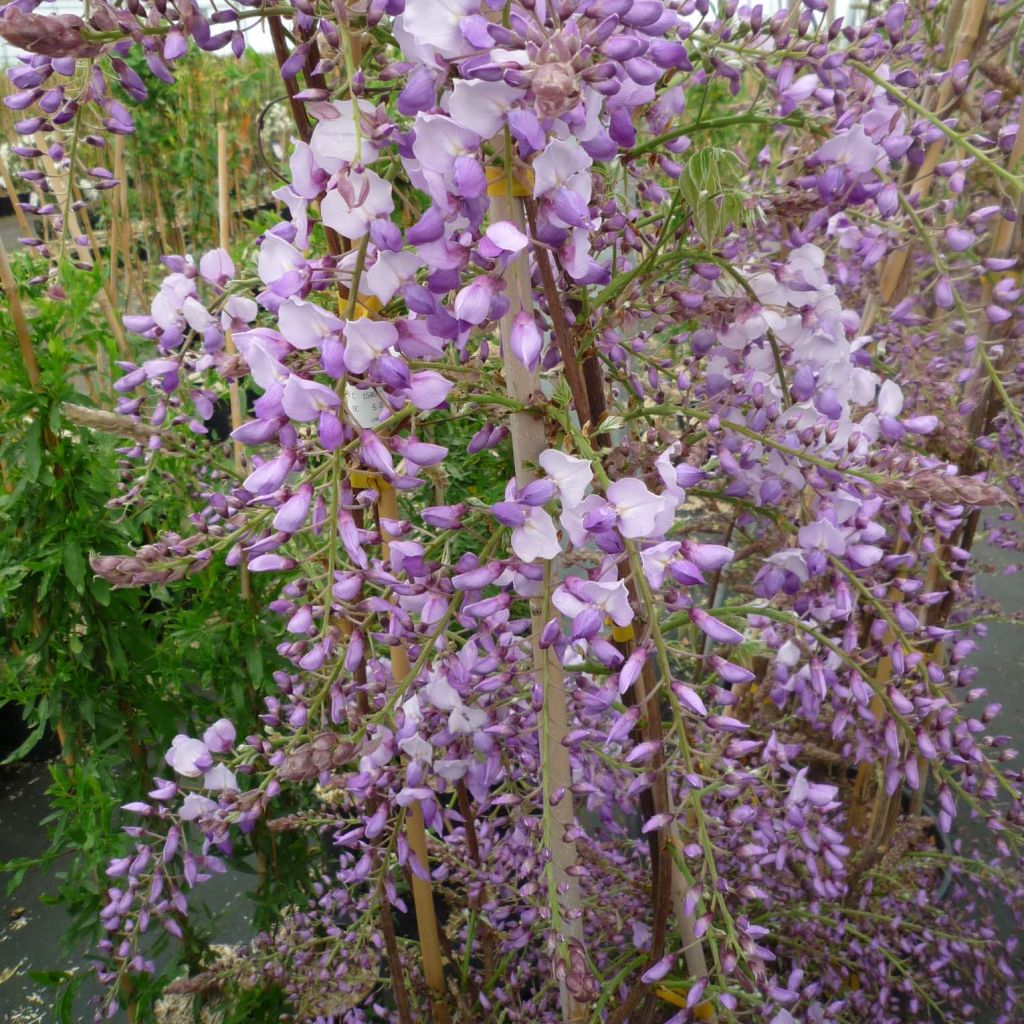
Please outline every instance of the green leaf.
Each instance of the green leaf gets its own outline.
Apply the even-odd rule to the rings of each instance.
[[[26,433],[23,450],[24,468],[24,477],[27,482],[35,482],[38,478],[42,462],[42,428],[40,420],[34,420]]]
[[[109,607],[111,600],[111,587],[108,581],[100,577],[93,577],[90,581],[90,591],[95,601],[102,607]]]
[[[264,667],[262,651],[255,643],[246,648],[244,655],[246,666],[250,679],[254,684],[258,684],[263,681],[264,675]]]
[[[55,970],[31,970],[26,973],[31,979],[43,985],[54,986],[64,983],[71,976],[66,972]]]
[[[62,550],[63,565],[68,579],[77,592],[82,593],[84,589],[86,563],[80,548],[71,538],[64,542]]]
[[[0,764],[9,764],[17,761],[33,749],[42,737],[46,727],[46,718],[40,715],[40,720],[23,743],[2,761]]]
[[[743,201],[747,195],[739,188],[743,174],[743,163],[732,150],[709,146],[691,153],[678,182],[680,191],[690,211],[694,226],[704,242],[710,249],[720,237],[729,223],[743,220],[745,212]]]
[[[35,867],[40,862],[35,858],[19,858],[14,860],[0,863],[0,872],[11,874],[6,887],[6,894],[9,898],[22,883],[25,875],[29,869]]]

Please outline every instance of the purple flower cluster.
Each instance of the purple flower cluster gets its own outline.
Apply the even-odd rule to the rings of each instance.
[[[242,469],[206,475],[190,538],[171,535],[137,554],[96,557],[93,569],[121,586],[170,580],[221,562],[271,579],[282,662],[256,731],[239,743],[230,722],[175,740],[165,759],[177,776],[127,808],[133,849],[111,865],[101,977],[151,970],[142,936],[156,923],[178,936],[195,883],[225,865],[235,832],[312,833],[329,853],[304,883],[309,903],[281,908],[281,926],[190,986],[283,986],[297,1020],[563,1020],[906,1021],[938,1012],[967,1021],[985,1004],[1006,1024],[1024,1013],[1020,953],[991,923],[993,899],[1021,921],[1024,806],[1009,739],[989,732],[997,711],[975,684],[971,543],[985,507],[1018,508],[1023,430],[1015,343],[1024,326],[1013,260],[1001,247],[1017,177],[998,156],[1015,148],[1020,102],[1013,90],[980,90],[970,67],[946,67],[916,9],[900,3],[859,27],[823,23],[821,2],[765,20],[761,7],[653,0],[412,0],[321,8],[295,2],[279,60],[298,114],[288,182],[275,193],[289,214],[259,237],[242,266],[223,251],[172,257],[149,311],[126,324],[153,352],[122,366],[118,412],[202,436],[216,397],[237,381],[258,397],[232,437],[245,451]],[[137,44],[160,75],[191,37],[204,49],[242,40],[234,29],[217,38],[198,11],[135,5],[100,26],[64,25],[61,56],[34,56],[17,69],[25,107],[43,102],[42,82],[80,56],[98,83]],[[468,454],[510,449],[517,467],[499,500],[481,501],[445,472],[463,456],[434,440],[436,425],[467,418],[475,427]],[[394,927],[424,885],[448,912],[431,938],[417,898],[420,954]],[[987,822],[992,849],[938,848],[961,808]],[[969,137],[942,119],[952,95],[976,118]],[[714,133],[739,127],[758,143],[738,158]],[[714,91],[738,97],[735,116],[704,111]],[[0,23],[32,39],[28,17],[7,8]],[[440,991],[426,949],[433,944],[447,968]],[[229,23],[259,11],[228,8],[213,18]],[[134,459],[158,459],[160,435]]]

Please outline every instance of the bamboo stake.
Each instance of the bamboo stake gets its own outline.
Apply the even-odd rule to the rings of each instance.
[[[33,348],[30,328],[21,301],[17,283],[10,266],[6,250],[0,240],[0,283],[6,296],[19,345],[22,361],[32,389],[38,390],[41,379],[40,368]]]
[[[25,212],[20,205],[17,191],[10,175],[6,162],[0,162],[0,175],[2,175],[4,186],[23,234],[27,237],[31,237],[33,233],[26,216]]]
[[[170,233],[174,225],[169,225],[161,199],[159,189],[151,183],[150,190],[156,213],[157,229],[162,251],[166,253],[172,252],[172,245]]]
[[[70,183],[60,173],[43,145],[37,143],[39,149],[43,149],[43,160],[44,168],[59,206],[68,211],[68,221],[65,228],[73,235],[73,243],[80,261],[90,263],[91,256],[88,246],[82,245],[74,240],[83,235],[77,214],[69,204],[68,188]],[[129,347],[121,322],[114,308],[109,291],[109,280],[105,279],[96,295],[96,301],[104,315],[117,346],[118,351],[124,355],[128,353]],[[107,361],[106,351],[101,347],[97,351],[98,361],[104,366]]]
[[[93,263],[98,266],[102,261],[102,249],[97,239],[88,216],[84,216],[81,223],[82,233],[86,239]],[[83,202],[83,197],[77,185],[72,185],[71,199],[75,202]],[[108,280],[108,292],[113,297],[115,293],[114,282]],[[111,260],[111,268],[113,265],[113,260]]]
[[[553,817],[554,827],[549,838],[555,886],[570,909],[579,909],[579,880],[570,872],[577,860],[575,847],[564,839],[564,833],[575,821],[568,750],[562,742],[567,732],[567,720],[563,670],[553,648],[542,650],[539,641],[543,626],[541,601],[533,598],[531,607],[534,670],[544,686],[544,743],[551,790],[564,789],[564,797],[547,810]],[[511,306],[499,325],[508,395],[527,406],[539,392],[539,374],[530,372],[509,354],[509,340],[515,316],[532,308],[532,292],[527,254],[523,252],[510,264],[506,274],[506,295]],[[535,466],[541,453],[547,446],[543,417],[534,412],[524,411],[510,414],[510,428],[517,483],[521,488],[537,477]],[[490,206],[493,219],[513,221],[525,234],[526,225],[523,203],[507,193],[512,183],[501,182],[492,196]],[[563,1019],[567,1022],[587,1019],[586,1008],[573,998],[564,979],[559,980]],[[566,921],[566,937],[582,945],[582,918],[573,916]]]
[[[943,38],[956,41],[947,67],[951,68],[961,61],[970,58],[978,41],[987,6],[987,0],[969,0],[960,17],[961,3],[951,7]],[[912,249],[909,244],[891,251],[883,267],[878,291],[869,294],[860,330],[865,334],[870,332],[882,307],[893,300],[907,267]],[[911,184],[910,201],[915,204],[929,194],[935,182],[935,172],[945,145],[945,135],[928,146],[924,159]],[[953,95],[953,84],[950,76],[941,82],[930,107],[939,115],[949,103]],[[952,26],[957,26],[954,37]]]
[[[31,332],[20,296],[17,282],[13,275],[5,248],[0,240],[0,280],[13,321],[23,365],[32,391],[40,392],[41,372],[32,342]],[[57,718],[55,727],[65,764],[69,767],[74,765],[74,755],[70,748],[67,734],[62,718]],[[48,426],[44,426],[43,436],[46,447],[51,450],[56,446],[57,439]],[[42,626],[37,605],[33,610],[33,631],[38,636]]]
[[[217,124],[218,198],[219,244],[225,252],[229,252],[230,228],[227,142],[227,124],[223,122]],[[233,430],[237,430],[242,424],[242,408],[240,387],[237,380],[232,379],[229,384],[230,416]],[[241,569],[241,597],[246,600],[251,597],[251,583],[247,566],[243,563]],[[235,466],[241,475],[244,471],[244,459],[242,443],[233,439],[233,457]],[[230,330],[225,330],[225,343],[228,354],[234,356],[237,350]]]
[[[128,200],[128,185],[124,157],[125,141],[123,136],[117,135],[114,141],[114,174],[119,183],[112,196],[110,255],[112,277],[116,277],[117,261],[119,253],[123,268],[123,308],[127,311],[130,300],[132,281],[132,272],[130,254],[132,232]]]
[[[411,871],[411,883],[424,973],[431,995],[432,1013],[435,1024],[450,1024],[450,1016],[445,996],[442,956],[431,883]],[[424,873],[429,874],[429,853],[427,847],[425,822],[420,801],[415,801],[406,813],[406,836],[409,846]],[[396,491],[390,483],[382,480],[376,485],[380,495],[378,507],[381,518],[396,520],[399,516]],[[399,643],[391,648],[390,660],[393,680],[407,679],[411,669],[405,646]],[[382,551],[386,562],[390,556],[390,544],[392,539],[382,528]]]

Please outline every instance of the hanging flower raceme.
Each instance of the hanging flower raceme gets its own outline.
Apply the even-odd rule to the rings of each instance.
[[[145,86],[124,60],[134,50],[164,82],[188,48],[243,50],[249,19],[270,20],[296,124],[278,220],[237,250],[164,257],[167,273],[144,312],[125,321],[141,351],[121,363],[117,410],[154,440],[126,451],[126,506],[141,500],[173,456],[197,465],[187,537],[167,533],[135,553],[95,556],[93,570],[121,587],[237,570],[276,643],[273,691],[254,697],[254,722],[218,720],[195,739],[183,723],[165,755],[173,776],[125,807],[128,845],[108,869],[100,976],[111,985],[99,1014],[114,1012],[119,979],[156,970],[145,938],[155,925],[180,937],[196,885],[267,834],[298,833],[304,864],[276,924],[227,963],[178,982],[185,992],[272,989],[296,1020],[567,1020],[899,1021],[933,1013],[971,1020],[987,999],[1007,1023],[1020,1018],[1021,970],[983,903],[994,897],[1019,915],[1020,790],[968,656],[976,640],[969,549],[983,511],[1020,494],[1021,415],[1015,404],[1013,347],[1024,320],[1006,236],[1018,102],[987,64],[991,90],[936,48],[926,21],[899,3],[859,27],[822,22],[818,1],[766,19],[760,7],[612,0],[593,3],[368,2],[339,8],[227,6],[212,14],[139,2],[123,10],[100,4],[82,21],[6,8],[0,30],[34,51],[11,70],[22,138],[48,133],[62,169],[77,151],[58,139],[69,123],[128,133],[132,116],[109,85],[144,103]],[[994,849],[945,861],[938,848],[962,807],[990,823]],[[216,403],[237,398],[228,454],[210,439]],[[419,943],[401,938],[395,915],[412,909]],[[40,182],[33,210],[59,216]],[[1020,542],[1003,526],[990,536],[1014,549]]]

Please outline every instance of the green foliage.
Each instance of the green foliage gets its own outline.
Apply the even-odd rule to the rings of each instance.
[[[152,76],[140,54],[132,53],[126,60],[145,81],[150,97],[145,104],[130,104],[137,131],[126,142],[125,163],[130,184],[129,203],[132,218],[161,234],[153,194],[158,195],[166,218],[165,239],[173,248],[185,239],[190,252],[200,252],[218,245],[217,122],[228,123],[230,188],[239,192],[231,198],[232,210],[249,209],[271,189],[275,180],[260,156],[258,114],[265,105],[281,93],[280,80],[273,57],[247,50],[242,59],[208,59],[208,55],[191,52],[175,64],[176,85],[167,84]],[[286,109],[277,105],[269,110],[262,134],[264,156],[273,167],[279,166],[288,134],[284,129]],[[149,247],[153,264],[159,253],[156,236]],[[275,155],[275,141],[283,150]]]
[[[696,230],[709,250],[723,236],[729,225],[739,225],[745,221],[748,194],[739,187],[744,177],[744,167],[739,157],[730,150],[714,146],[708,146],[692,152],[688,157],[679,180],[680,191],[689,209]]]
[[[409,504],[406,511],[413,521],[417,521],[415,507],[425,505],[481,502],[488,505],[503,500],[505,484],[515,474],[511,454],[507,444],[471,454],[465,449],[481,424],[472,417],[431,417],[422,433],[424,439],[449,448],[449,454],[442,466],[426,474],[436,483],[433,499],[417,498],[416,506]],[[456,560],[467,552],[479,552],[486,540],[465,530],[446,540],[445,558]]]
[[[0,459],[6,483],[0,498],[0,517],[4,524],[4,542],[0,547],[0,640],[8,654],[0,665],[0,703],[15,701],[25,707],[33,732],[16,757],[26,752],[48,724],[57,725],[67,707],[90,726],[110,710],[108,697],[94,686],[97,675],[116,681],[130,670],[125,646],[133,643],[131,632],[120,632],[138,598],[131,594],[112,594],[107,583],[91,579],[87,566],[88,553],[102,545],[131,541],[125,525],[100,512],[116,491],[116,458],[111,441],[88,436],[62,419],[61,402],[83,399],[73,385],[92,373],[91,354],[103,350],[104,340],[85,312],[96,283],[87,275],[76,275],[67,305],[37,299],[33,324],[42,383],[37,391],[30,389],[11,326],[3,323],[0,371]],[[78,343],[72,350],[65,340],[73,335]]]
[[[196,485],[169,454],[154,459],[146,505],[129,511],[109,506],[119,489],[119,440],[76,426],[64,416],[64,403],[87,404],[103,384],[96,369],[112,356],[103,323],[90,308],[98,283],[97,274],[68,271],[62,279],[67,301],[51,302],[39,286],[21,288],[41,374],[39,388],[31,388],[11,321],[0,309],[0,531],[0,709],[17,706],[29,725],[30,736],[7,760],[27,755],[49,729],[66,736],[67,761],[52,765],[46,826],[50,847],[40,856],[0,864],[11,893],[29,870],[59,866],[55,890],[46,898],[65,907],[72,919],[61,943],[78,950],[98,939],[98,912],[104,901],[106,863],[127,850],[119,806],[144,796],[163,767],[163,754],[178,731],[197,733],[219,717],[230,717],[243,730],[254,721],[276,665],[272,627],[255,613],[267,600],[241,601],[236,572],[214,568],[168,587],[115,591],[88,568],[93,553],[124,553],[147,540],[148,522],[181,523]],[[47,981],[63,986],[54,1006],[70,1006],[79,979],[45,971]],[[30,280],[40,269],[29,257],[17,256],[14,270],[20,280]],[[240,842],[236,857],[251,855],[253,846]],[[205,947],[199,933],[192,951]],[[211,462],[221,457],[211,445]]]

